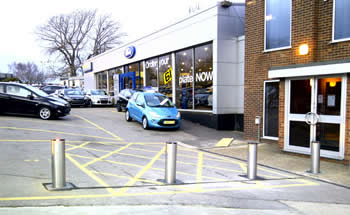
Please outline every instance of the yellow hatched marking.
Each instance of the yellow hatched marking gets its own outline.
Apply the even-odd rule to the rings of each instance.
[[[72,146],[74,147],[65,150],[66,152],[79,148],[81,148],[90,143],[89,141],[86,142],[80,145],[76,146],[70,144],[66,144]]]
[[[222,138],[216,145],[216,147],[225,147],[229,146],[232,141],[233,141],[233,138]]]
[[[147,159],[151,159],[152,157],[143,156],[141,155],[137,155],[126,153],[116,153],[118,154],[128,156],[140,158]]]
[[[51,140],[7,140],[3,139],[1,140],[0,141],[1,142],[47,142],[51,144]],[[64,142],[68,143],[66,142],[75,143],[80,143],[84,141],[69,141],[67,140]]]
[[[197,183],[201,183],[202,181],[202,177],[203,161],[203,153],[201,152],[199,152],[198,155],[197,173]],[[199,191],[203,188],[202,187],[200,184],[197,184],[196,188],[197,186],[196,190]]]
[[[93,171],[92,172],[96,174],[101,174],[103,175],[116,177],[120,178],[133,179],[132,177],[127,176],[123,176],[115,174],[101,172]],[[156,181],[148,180],[143,179],[135,178],[136,181],[144,182],[154,184],[160,185],[164,185],[164,183]]]
[[[72,162],[80,169],[84,172],[89,176],[99,183],[101,185],[107,187],[109,187],[109,185],[102,180],[100,178],[96,176],[91,172],[75,160],[68,154],[66,154],[66,157]],[[112,193],[113,194],[117,193],[111,188],[107,188],[108,192]]]
[[[160,156],[164,153],[166,148],[164,146],[163,149],[155,156],[152,159],[137,175],[126,184],[124,185],[127,186],[131,186],[136,182],[138,178],[142,177],[142,176],[146,171],[152,167],[152,166]],[[129,188],[127,187],[123,188],[119,191],[119,193],[120,195],[124,194]]]
[[[99,161],[104,159],[125,149],[132,145],[134,143],[129,143],[129,144],[116,150],[109,153],[105,155],[95,159],[83,165],[83,167],[85,167]]]
[[[79,118],[87,122],[101,130],[107,133],[112,136],[116,139],[122,141],[123,139],[111,132],[92,122],[85,118],[81,116],[76,115],[72,115]]]
[[[12,127],[0,127],[0,129],[4,129],[21,130],[30,131],[39,132],[54,133],[58,134],[62,134],[74,136],[85,137],[97,138],[99,139],[116,140],[113,138],[102,137],[96,136],[88,135],[72,133],[56,131],[49,130],[37,129],[22,128]]]
[[[131,147],[129,149],[135,150],[138,151],[143,151],[147,152],[158,153],[158,151],[154,150],[143,149]]]

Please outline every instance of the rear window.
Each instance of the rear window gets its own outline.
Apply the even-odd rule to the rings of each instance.
[[[4,85],[0,85],[0,93],[5,93],[4,89]]]

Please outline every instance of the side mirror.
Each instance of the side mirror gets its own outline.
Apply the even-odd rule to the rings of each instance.
[[[34,100],[34,96],[32,95],[28,95],[27,98],[31,100]]]

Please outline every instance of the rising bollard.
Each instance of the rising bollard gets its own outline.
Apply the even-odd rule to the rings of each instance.
[[[319,174],[320,172],[320,142],[318,141],[312,141],[311,152],[311,159],[312,161],[311,166],[311,170],[310,172],[314,174]]]
[[[247,171],[247,175],[248,179],[252,180],[256,179],[257,175],[257,143],[255,142],[248,142],[248,158]]]
[[[165,182],[168,184],[175,184],[176,180],[176,165],[177,147],[177,142],[166,142],[166,150],[165,169]]]
[[[75,187],[70,183],[66,183],[66,179],[65,158],[65,139],[52,139],[51,142],[51,163],[52,179],[52,183],[50,184],[44,184],[44,185],[48,190],[52,191],[65,190],[69,190]]]

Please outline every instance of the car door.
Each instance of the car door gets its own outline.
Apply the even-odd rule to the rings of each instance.
[[[37,96],[34,95],[31,91],[26,88],[22,86],[14,85],[7,85],[6,87],[6,91],[9,96],[9,102],[8,111],[13,113],[28,114],[35,114],[37,110],[38,102]]]
[[[145,107],[145,103],[144,96],[145,95],[141,94],[137,97],[135,104],[136,102],[135,111],[136,119],[141,122],[142,121],[143,111]]]
[[[1,84],[0,85],[0,105],[1,103],[0,108],[0,112],[7,112],[9,103],[9,96],[7,95],[5,91],[5,86],[7,85]]]

